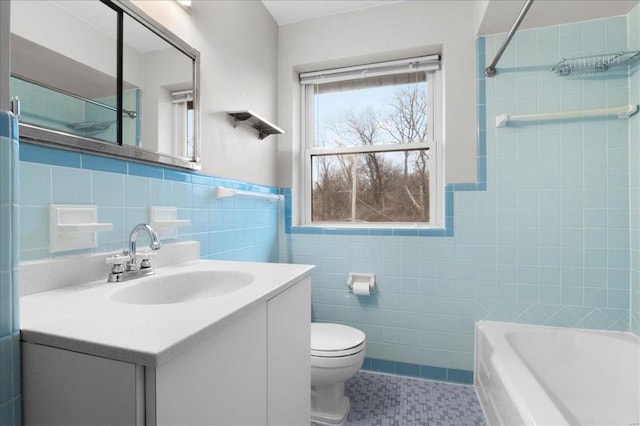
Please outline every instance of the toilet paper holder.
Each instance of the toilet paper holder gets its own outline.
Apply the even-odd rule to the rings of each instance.
[[[349,273],[347,282],[347,286],[350,294],[363,295],[370,295],[375,293],[375,274],[369,273]],[[365,292],[362,292],[364,288]],[[354,288],[356,289],[354,292]]]

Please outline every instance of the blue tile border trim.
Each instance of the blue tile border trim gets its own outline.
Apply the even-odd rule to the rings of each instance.
[[[2,111],[0,114],[0,136],[5,137],[10,139],[14,139],[17,134],[18,136],[18,121],[15,116],[11,112],[7,111]]]
[[[477,138],[477,173],[476,182],[468,183],[450,183],[445,185],[444,192],[445,215],[444,216],[444,228],[359,228],[326,228],[315,226],[292,226],[292,205],[291,188],[280,188],[280,192],[285,198],[284,232],[288,234],[316,234],[329,235],[333,234],[350,235],[391,236],[442,237],[454,237],[454,192],[459,191],[485,191],[487,187],[486,109],[486,82],[484,73],[485,59],[485,37],[478,37],[476,41],[476,90]]]
[[[20,161],[98,171],[166,180],[210,186],[223,186],[256,192],[277,194],[281,191],[275,187],[250,183],[215,177],[184,169],[177,169],[104,156],[77,152],[64,149],[34,144],[27,142],[20,142]]]
[[[60,166],[82,168],[81,153],[38,145],[20,142],[20,161],[39,163]]]
[[[461,384],[473,384],[473,371],[416,364],[392,361],[373,358],[365,358],[363,363],[362,370],[396,375],[401,376],[412,377],[440,381]]]
[[[0,117],[0,137],[4,137],[9,138],[11,137],[11,123],[10,116],[7,114],[1,114]]]
[[[163,179],[163,167],[155,166],[139,163],[133,162],[129,162],[128,167],[128,174],[136,176]]]
[[[127,162],[123,160],[117,160],[109,158],[87,154],[81,154],[82,166],[83,169],[89,169],[98,171],[102,171],[116,173],[127,174]]]

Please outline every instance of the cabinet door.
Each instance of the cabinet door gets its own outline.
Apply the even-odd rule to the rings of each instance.
[[[144,405],[141,397],[136,392],[137,370],[135,364],[127,363],[22,341],[23,425],[39,424],[58,425],[127,425],[144,424]]]
[[[309,425],[310,419],[310,278],[306,278],[277,296],[269,300],[267,306],[268,314],[268,425]]]
[[[147,392],[147,424],[170,425],[265,425],[267,413],[266,354],[267,348],[266,303],[262,303],[236,315],[175,359],[155,369],[146,368]]]

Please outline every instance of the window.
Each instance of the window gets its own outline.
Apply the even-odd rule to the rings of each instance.
[[[442,173],[440,149],[441,130],[438,124],[441,116],[439,55],[353,67],[300,74],[302,88],[304,157],[303,214],[306,224],[330,226],[340,225],[357,226],[436,226],[442,224]]]
[[[192,158],[194,154],[193,147],[194,114],[193,95],[193,90],[184,90],[180,91],[175,91],[171,92],[171,98],[173,113],[173,152],[180,156],[187,158]]]

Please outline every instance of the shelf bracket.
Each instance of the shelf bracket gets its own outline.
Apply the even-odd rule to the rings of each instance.
[[[242,122],[246,122],[258,131],[259,140],[262,140],[268,136],[274,134],[282,134],[285,132],[275,125],[264,119],[250,110],[240,110],[236,111],[230,111],[226,113],[233,118],[233,127],[237,129],[241,121]]]

